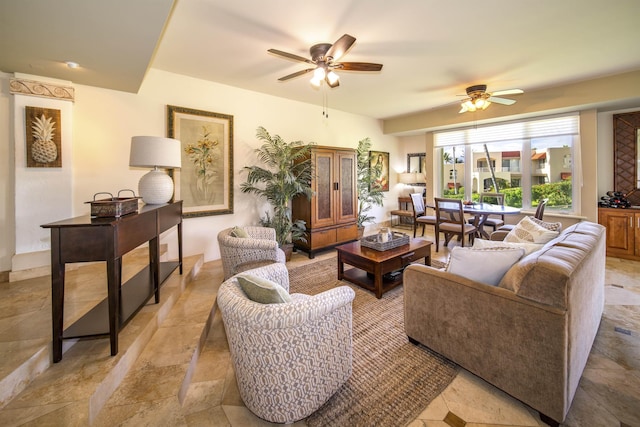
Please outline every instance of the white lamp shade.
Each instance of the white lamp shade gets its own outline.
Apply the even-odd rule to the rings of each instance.
[[[181,168],[181,146],[180,141],[175,139],[151,136],[134,136],[131,141],[130,158],[129,166],[138,167],[155,168],[139,180],[138,191],[144,203],[151,204],[160,204],[169,202],[173,196],[174,186],[172,178],[158,168]]]
[[[151,136],[133,136],[131,142],[130,159],[129,166],[140,167],[146,167],[177,168],[181,168],[181,146],[180,141],[175,139]]]
[[[421,178],[420,174],[416,172],[417,173],[399,173],[398,175],[398,179],[400,183],[407,184],[414,184],[422,182],[420,179]]]

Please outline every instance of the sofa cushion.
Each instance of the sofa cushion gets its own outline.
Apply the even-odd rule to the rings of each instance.
[[[544,244],[540,243],[524,242],[512,242],[498,241],[482,239],[477,239],[474,240],[473,248],[485,248],[500,247],[517,248],[521,248],[525,250],[524,256],[543,248]]]
[[[530,217],[528,218],[537,224],[551,231],[556,231],[560,232],[562,229],[562,223],[560,222],[548,222],[538,219],[534,217]]]
[[[249,234],[243,229],[241,227],[235,226],[232,230],[230,234],[231,234],[231,236],[239,238],[248,238],[249,236]]]
[[[558,236],[559,232],[555,230],[551,230],[544,225],[536,222],[530,217],[526,216],[508,233],[504,240],[506,242],[526,242],[542,244],[546,243]]]
[[[286,303],[292,301],[292,299],[288,292],[280,285],[268,279],[248,274],[240,274],[236,276],[241,288],[245,293],[249,299],[255,302],[266,304]]]
[[[457,247],[452,249],[446,269],[446,271],[475,281],[495,286],[499,284],[505,273],[524,255],[525,251],[523,248],[503,247],[479,248]]]

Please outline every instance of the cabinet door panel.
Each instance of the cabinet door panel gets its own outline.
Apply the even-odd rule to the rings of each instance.
[[[634,224],[635,230],[634,234],[635,248],[635,253],[634,251],[635,256],[640,257],[640,213],[636,213],[634,216],[635,221]]]
[[[347,225],[336,228],[336,242],[345,242],[355,240],[357,239],[357,224],[350,224],[352,225]]]
[[[337,153],[337,160],[339,179],[340,184],[338,190],[339,191],[337,203],[338,203],[337,222],[341,223],[355,220],[357,215],[356,184],[356,158],[354,153]]]
[[[634,230],[635,228],[633,223],[634,219],[633,214],[622,212],[609,212],[604,215],[604,221],[603,225],[607,228],[606,233],[606,243],[608,254],[613,256],[618,255],[634,255]]]
[[[314,207],[312,211],[314,215],[312,219],[312,227],[320,227],[334,224],[334,218],[335,204],[333,195],[334,191],[334,174],[333,170],[334,166],[333,153],[327,152],[319,151],[315,153],[315,186],[314,190],[316,194],[313,200]]]
[[[336,243],[336,229],[329,229],[327,230],[313,231],[311,234],[311,243],[310,248],[313,250],[321,248],[332,245]]]

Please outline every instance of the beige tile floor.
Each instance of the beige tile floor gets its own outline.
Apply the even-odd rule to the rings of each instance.
[[[163,288],[163,304],[146,306],[121,333],[121,350],[117,358],[108,356],[108,340],[81,341],[66,352],[61,363],[48,366],[48,353],[38,355],[28,369],[45,371],[0,410],[0,426],[79,426],[92,424],[102,426],[266,426],[273,425],[257,418],[245,408],[238,394],[220,314],[212,309],[216,291],[222,279],[220,261],[204,263],[193,280],[177,278]],[[640,263],[609,258],[607,262],[605,315],[565,426],[640,426]],[[409,427],[468,426],[543,426],[534,411],[462,369],[456,379],[411,423]],[[0,284],[0,395],[15,384],[9,381],[21,357],[46,344],[50,336],[49,277]],[[98,267],[79,268],[77,280],[84,286],[69,286],[67,297],[71,302],[68,311],[80,313],[104,294]],[[147,336],[148,340],[126,372],[120,374],[125,359],[135,354],[135,336]],[[303,254],[294,254],[291,266],[309,264],[335,255],[334,251],[327,251],[310,260]],[[433,252],[434,259],[446,260],[448,249],[443,247],[437,254]],[[123,376],[117,387],[102,378]],[[170,289],[183,287],[184,292],[173,294]],[[188,269],[196,269],[197,262],[191,262]],[[144,321],[155,316],[160,320]]]

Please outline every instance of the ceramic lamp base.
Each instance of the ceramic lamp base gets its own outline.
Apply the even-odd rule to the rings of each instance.
[[[172,178],[163,171],[156,169],[147,173],[140,179],[138,187],[139,194],[145,204],[160,204],[169,202],[173,196],[174,186]]]

